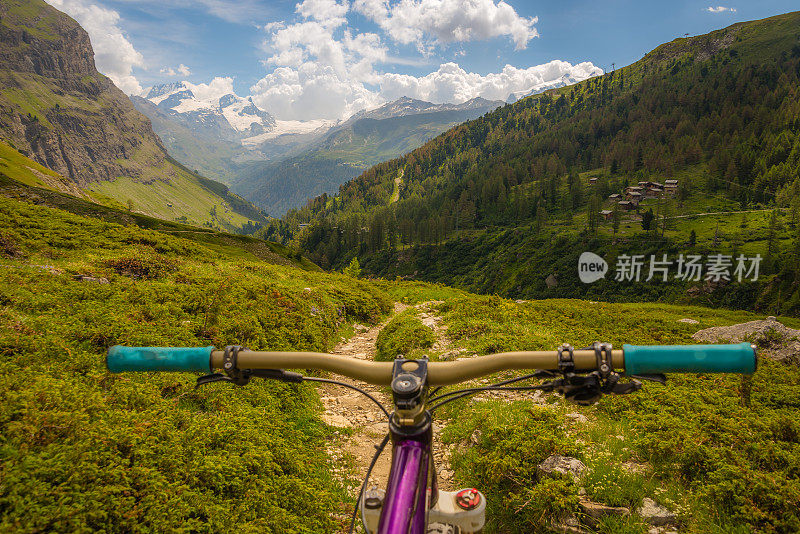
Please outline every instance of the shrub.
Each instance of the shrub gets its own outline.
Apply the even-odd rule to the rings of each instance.
[[[375,359],[379,361],[392,361],[397,355],[402,354],[409,360],[420,354],[422,349],[427,349],[433,346],[436,340],[433,330],[422,323],[417,316],[417,310],[412,307],[395,316],[381,331],[377,338],[376,345],[377,351]]]

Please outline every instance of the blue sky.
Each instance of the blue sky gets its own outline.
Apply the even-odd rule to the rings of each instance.
[[[741,21],[757,19],[797,9],[797,1],[772,0],[714,3],[694,1],[659,2],[562,0],[557,2],[506,0],[318,0],[289,1],[234,0],[46,0],[77,19],[90,32],[99,69],[130,95],[154,84],[185,81],[210,98],[232,91],[244,96],[252,95],[255,103],[284,120],[336,119],[403,95],[439,102],[465,100],[476,96],[497,99],[567,76],[576,80],[634,62],[655,46],[686,34],[700,34]]]

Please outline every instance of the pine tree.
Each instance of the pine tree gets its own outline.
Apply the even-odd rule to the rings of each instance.
[[[652,222],[654,218],[654,213],[651,207],[650,209],[642,215],[642,219],[641,223],[643,230],[648,231],[650,230]]]

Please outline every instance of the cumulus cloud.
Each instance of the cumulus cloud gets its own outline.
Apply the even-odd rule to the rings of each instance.
[[[334,0],[305,0],[301,3],[296,5],[296,12],[304,17],[313,19],[325,25],[340,26],[346,22],[345,16],[349,9],[349,5],[346,0],[340,4]]]
[[[212,81],[207,84],[195,84],[183,81],[184,84],[198,100],[216,104],[221,97],[230,94],[235,94],[233,86],[233,77],[215,77]]]
[[[570,83],[603,73],[590,63],[573,64],[558,60],[525,69],[507,65],[500,72],[483,75],[467,71],[456,63],[443,63],[435,72],[422,76],[382,72],[381,64],[403,62],[388,55],[388,48],[381,35],[354,31],[348,24],[347,17],[350,6],[346,0],[305,0],[296,5],[297,21],[266,24],[262,27],[266,35],[262,48],[269,54],[263,63],[273,70],[250,88],[254,103],[283,120],[344,119],[362,109],[375,107],[400,97],[407,96],[439,103],[462,102],[480,96],[488,99],[505,100],[510,93],[525,92],[564,78]],[[376,22],[390,40],[402,43],[439,43],[486,39],[499,36],[509,36],[519,48],[525,47],[530,39],[536,36],[535,19],[522,19],[507,3],[490,0],[402,0],[394,6],[383,0],[355,0],[352,8]]]
[[[120,15],[115,11],[84,0],[46,0],[49,4],[73,17],[89,34],[95,54],[95,61],[97,69],[111,79],[115,85],[128,94],[139,94],[142,89],[138,81],[132,72],[134,66],[144,67],[144,58],[133,46],[119,27]]]
[[[706,10],[709,12],[714,13],[720,13],[729,12],[734,13],[736,12],[736,8],[722,6],[718,6],[714,7],[713,6],[709,6]]]
[[[493,0],[405,0],[392,4],[384,0],[355,0],[353,8],[377,23],[393,40],[403,44],[413,43],[423,49],[429,44],[472,41],[507,36],[513,41],[517,50],[526,48],[529,41],[538,35],[535,25],[538,21],[537,17],[527,18],[519,16],[512,6],[502,0],[496,4]]]
[[[254,102],[260,107],[267,110],[279,119],[288,120],[339,119],[348,116],[359,110],[378,106],[382,101],[379,95],[365,87],[362,83],[338,75],[332,67],[311,63],[306,63],[296,69],[285,67],[279,67],[251,87]]]
[[[441,64],[438,70],[422,77],[390,73],[383,74],[380,85],[382,97],[389,100],[407,96],[437,103],[453,102],[460,103],[476,97],[481,97],[492,100],[505,100],[512,92],[528,92],[563,78],[568,82],[574,82],[602,74],[602,70],[588,62],[573,65],[565,61],[555,60],[548,63],[527,68],[518,68],[507,64],[500,72],[483,75],[466,71],[456,63]]]
[[[187,76],[191,75],[190,69],[185,65],[181,63],[177,68],[165,67],[161,68],[159,72],[167,76],[175,76],[179,75],[183,76]]]

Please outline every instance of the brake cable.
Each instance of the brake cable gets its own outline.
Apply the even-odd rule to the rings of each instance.
[[[386,409],[376,398],[366,391],[356,386],[343,382],[335,380],[322,378],[302,376],[303,380],[306,381],[329,383],[346,387],[354,390],[364,395],[377,405],[384,414],[388,420],[391,417],[389,412]]]
[[[300,383],[304,381],[327,383],[333,384],[349,388],[362,394],[376,404],[389,420],[390,414],[386,409],[376,398],[366,391],[354,385],[337,380],[306,376],[282,369],[238,369],[238,353],[249,349],[239,346],[226,346],[223,353],[223,369],[226,374],[218,373],[202,376],[197,379],[195,388],[220,381],[229,382],[239,386],[247,385],[252,377],[270,379],[291,383]]]
[[[363,507],[359,506],[371,473],[380,455],[389,441],[391,434],[388,432],[380,444],[374,446],[376,450],[369,466],[357,497],[355,506],[351,517],[351,521],[349,529],[349,534],[352,534],[354,530],[355,522],[359,509],[361,510],[361,518],[363,526],[367,534],[370,534],[363,515]]]

